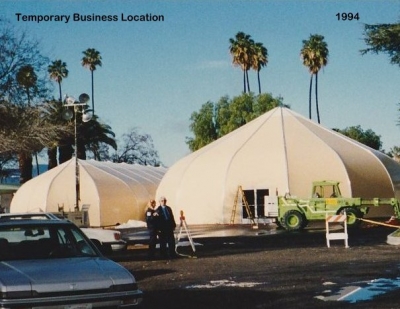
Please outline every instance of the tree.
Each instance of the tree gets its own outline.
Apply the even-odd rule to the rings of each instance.
[[[36,104],[46,98],[49,92],[48,79],[43,73],[48,63],[48,59],[41,54],[38,42],[30,39],[27,33],[11,26],[7,21],[0,20],[0,103],[2,111],[2,121],[0,121],[0,137],[1,139],[0,152],[11,152],[19,155],[21,177],[21,184],[32,177],[32,154],[41,150],[45,141],[57,132],[45,132],[38,127],[34,121],[42,122],[41,116],[35,117],[36,113],[42,115],[37,107],[31,105]]]
[[[253,49],[254,49],[252,65],[253,69],[257,71],[257,77],[259,90],[259,94],[261,94],[260,72],[260,71],[263,67],[267,65],[268,61],[268,53],[267,48],[264,47],[263,44],[258,42],[253,45]]]
[[[380,139],[380,136],[370,129],[364,131],[359,124],[356,126],[352,126],[341,130],[341,129],[334,128],[333,130],[353,139],[359,142],[376,150],[381,150],[382,143]]]
[[[303,40],[303,46],[300,53],[303,64],[308,68],[311,75],[310,77],[309,98],[309,118],[312,119],[311,105],[311,101],[312,85],[314,74],[315,76],[315,93],[316,107],[318,123],[320,123],[320,118],[318,100],[318,73],[320,69],[327,65],[328,61],[329,52],[327,46],[327,44],[324,40],[324,36],[316,34],[310,36],[309,40]]]
[[[30,88],[36,89],[37,76],[34,71],[34,68],[30,65],[26,65],[21,67],[17,73],[16,79],[18,84],[26,90],[27,98],[27,104],[30,108]],[[19,163],[21,170],[21,174],[28,173],[32,174],[32,155],[25,151],[19,153]],[[35,156],[37,169],[37,173],[39,174],[39,167],[38,163],[37,152],[35,152]],[[26,167],[26,171],[24,171],[23,167]],[[26,160],[28,162],[23,162]],[[25,177],[27,176],[22,176]]]
[[[29,107],[30,105],[31,98],[30,94],[30,90],[31,88],[35,89],[36,87],[37,80],[37,76],[32,66],[28,64],[23,66],[19,69],[17,73],[16,78],[18,84],[25,89],[27,97],[27,102]]]
[[[48,67],[47,71],[49,75],[50,79],[51,79],[57,82],[59,90],[59,102],[62,103],[62,92],[61,83],[63,79],[68,77],[68,71],[66,63],[61,60],[54,60]],[[48,170],[49,170],[57,166],[57,144],[52,147],[48,148],[47,155],[48,153]],[[54,120],[60,122],[62,118],[60,111],[60,106],[58,106],[55,111]]]
[[[242,32],[238,32],[235,37],[229,39],[230,45],[230,52],[232,56],[232,63],[236,66],[240,66],[243,72],[243,84],[244,88],[243,92],[246,93],[246,84],[247,86],[247,91],[250,92],[250,88],[248,76],[248,72],[252,66],[253,57],[254,51],[254,42],[251,38],[251,36],[246,34]]]
[[[60,139],[69,129],[67,126],[55,125],[48,123],[46,115],[51,114],[51,106],[46,102],[42,104],[34,106],[18,106],[4,101],[0,103],[0,154],[7,153],[19,153],[19,159],[21,177],[20,182],[21,184],[32,178],[32,153],[37,152],[50,145],[56,140]]]
[[[132,128],[129,132],[123,135],[123,140],[124,144],[117,149],[119,149],[112,157],[113,162],[119,163],[123,162],[131,164],[138,164],[143,165],[160,166],[161,163],[159,159],[158,153],[155,149],[152,138],[149,134],[145,134],[139,133],[138,128]]]
[[[400,147],[396,146],[394,146],[394,147],[390,149],[389,154],[396,162],[400,163]]]
[[[100,153],[101,145],[104,144],[110,146],[117,151],[117,145],[115,139],[115,134],[110,126],[104,123],[100,122],[98,117],[94,114],[93,117],[90,121],[86,122],[79,121],[78,132],[78,158],[82,159],[86,159],[86,150],[92,153],[94,159],[99,161],[101,160]],[[78,119],[82,119],[79,116]]]
[[[59,160],[60,164],[66,161],[72,157],[73,151],[72,144],[74,141],[73,137],[74,131],[73,126],[64,119],[65,108],[62,101],[56,100],[52,100],[47,102],[49,107],[49,111],[46,115],[46,121],[49,125],[56,126],[68,126],[69,129],[65,131],[65,134],[58,139],[53,141],[47,148],[48,162],[48,170],[52,169],[58,165],[57,156],[57,149],[59,153]],[[61,159],[65,157],[66,158],[64,161]]]
[[[92,97],[91,95],[92,101],[92,105],[93,115],[94,113],[94,75],[93,73],[97,66],[102,66],[102,58],[99,51],[98,51],[93,48],[89,48],[83,52],[84,56],[81,61],[82,66],[89,69],[91,73]]]
[[[61,83],[63,79],[68,77],[68,75],[69,71],[68,71],[66,63],[61,60],[54,60],[48,67],[48,71],[50,78],[58,83],[59,91],[59,99],[60,103],[62,100],[62,94]]]
[[[364,41],[369,47],[360,51],[362,55],[370,52],[378,54],[379,53],[385,53],[389,55],[391,63],[394,64],[400,65],[400,23],[396,23],[392,24],[377,24],[373,25],[365,24],[364,27]]]
[[[281,97],[273,98],[271,94],[263,94],[256,96],[249,94],[243,94],[232,99],[226,96],[221,98],[216,104],[210,101],[203,104],[199,112],[193,112],[190,119],[190,129],[194,136],[186,139],[186,143],[191,151],[195,151],[207,145],[217,139],[231,132],[270,110],[278,106],[287,106],[282,103],[283,99]]]
[[[36,74],[35,89],[35,97],[30,96],[29,101],[32,104],[34,99],[39,102],[46,98],[49,92],[49,82],[47,76],[43,73],[48,63],[48,58],[43,56],[40,51],[38,42],[30,39],[27,33],[11,26],[7,21],[0,20],[0,100],[6,100],[14,104],[23,105],[27,103],[27,92],[25,87],[21,87],[17,80],[18,73],[22,74],[25,71],[21,68],[27,68]]]
[[[190,123],[190,129],[196,138],[188,139],[187,143],[189,147],[192,151],[199,149],[217,139],[218,134],[217,130],[217,126],[216,122],[215,115],[214,103],[209,101],[202,105],[199,112],[193,112],[190,118],[191,124]]]

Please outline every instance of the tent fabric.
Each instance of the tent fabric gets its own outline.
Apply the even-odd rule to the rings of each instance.
[[[368,147],[311,121],[291,110],[283,107],[277,107],[236,130],[183,158],[172,166],[164,176],[157,190],[157,197],[166,196],[169,204],[176,212],[183,211],[188,222],[195,224],[225,224],[230,222],[239,185],[245,190],[254,191],[254,204],[263,206],[263,199],[257,200],[257,191],[269,195],[283,195],[287,193],[302,198],[311,197],[312,182],[318,180],[333,180],[340,181],[342,195],[346,197],[361,197],[365,198],[382,197],[400,197],[400,165],[384,154]],[[379,211],[384,211],[384,216],[394,213],[390,205],[389,208],[379,207]],[[376,209],[371,208],[370,215],[379,215]]]
[[[92,226],[107,226],[125,223],[129,220],[144,220],[144,211],[149,199],[155,197],[156,189],[165,173],[167,168],[122,163],[102,162],[91,160],[78,160],[80,180],[80,205],[89,204],[89,221]],[[10,209],[11,212],[27,212],[38,211],[57,212],[60,206],[66,211],[73,211],[76,203],[75,170],[75,159],[72,159],[34,178],[22,185],[13,198]]]

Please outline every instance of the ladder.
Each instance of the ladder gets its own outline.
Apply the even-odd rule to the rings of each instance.
[[[239,195],[241,195],[242,202],[245,207],[247,215],[251,222],[253,226],[254,227],[252,228],[257,227],[257,223],[256,223],[252,213],[251,212],[246,198],[241,185],[239,185],[238,188],[237,192],[235,196],[234,203],[231,216],[230,223],[230,224],[234,224],[237,206],[239,198]]]

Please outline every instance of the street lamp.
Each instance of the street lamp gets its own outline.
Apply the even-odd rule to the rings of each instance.
[[[64,106],[67,107],[63,114],[64,119],[71,120],[74,116],[74,130],[75,148],[74,152],[75,162],[75,187],[76,197],[75,210],[79,212],[80,190],[80,177],[78,159],[77,151],[78,147],[77,121],[77,113],[80,109],[82,113],[82,121],[87,122],[91,120],[93,116],[91,109],[87,109],[88,105],[87,103],[90,98],[85,92],[79,96],[79,102],[74,98],[70,96],[66,96]],[[73,107],[74,112],[70,111],[69,107]]]

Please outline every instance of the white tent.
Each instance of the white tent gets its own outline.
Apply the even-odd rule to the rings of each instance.
[[[245,191],[249,190],[254,192],[253,201],[255,205],[263,204],[263,195],[283,195],[288,192],[293,196],[305,198],[310,197],[312,182],[316,180],[335,180],[341,182],[342,195],[346,197],[400,197],[400,165],[389,157],[342,135],[321,126],[286,108],[278,107],[268,112],[240,128],[183,158],[172,166],[164,176],[157,190],[157,197],[166,196],[169,204],[175,212],[184,211],[187,221],[193,224],[206,224],[229,223],[233,208],[235,197],[240,184]],[[393,213],[393,209],[383,207],[386,216]],[[371,209],[370,213],[373,217],[377,209]]]
[[[166,168],[137,165],[122,163],[101,162],[92,160],[78,160],[80,179],[80,205],[89,204],[89,218],[91,226],[104,226],[127,222],[129,220],[144,220],[144,210],[149,199],[155,197],[156,189],[166,171]],[[76,203],[75,170],[75,159],[72,159],[32,179],[21,186],[16,193],[11,203],[10,212],[25,212],[40,211],[57,212],[59,207],[63,206],[65,211],[73,211]]]

